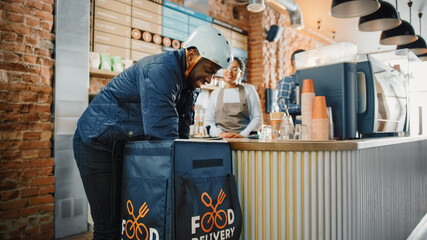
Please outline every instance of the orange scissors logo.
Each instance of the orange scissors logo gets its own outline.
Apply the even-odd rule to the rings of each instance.
[[[227,222],[227,215],[225,211],[223,210],[216,211],[217,207],[224,201],[226,195],[222,188],[217,198],[217,202],[215,206],[215,208],[212,204],[212,200],[210,196],[205,192],[201,195],[201,199],[205,206],[207,207],[211,207],[213,211],[212,212],[208,212],[202,216],[201,225],[203,231],[208,232],[212,229],[214,224],[219,229],[220,229],[224,228]],[[207,201],[204,199],[207,198]]]
[[[127,202],[127,209],[129,214],[133,217],[133,221],[131,220],[127,220],[125,226],[126,234],[129,239],[132,239],[135,235],[138,240],[142,239],[147,240],[149,235],[147,227],[142,223],[137,222],[141,219],[148,213],[149,209],[145,201],[143,204],[140,208],[139,211],[138,217],[135,217],[134,212],[133,204],[129,199]],[[141,227],[143,228],[144,232],[142,231]]]

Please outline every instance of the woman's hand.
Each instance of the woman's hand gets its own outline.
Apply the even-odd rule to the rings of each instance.
[[[218,134],[218,137],[227,138],[243,138],[243,136],[237,133],[229,132],[222,132]]]

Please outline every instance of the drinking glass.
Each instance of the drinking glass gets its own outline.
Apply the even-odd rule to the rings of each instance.
[[[273,130],[272,126],[268,125],[263,125],[262,130],[261,128],[260,140],[272,140],[273,136]]]
[[[303,124],[296,124],[295,127],[294,139],[299,140],[308,140],[308,136],[307,125]]]
[[[288,123],[286,122],[282,122],[279,131],[279,139],[282,140],[293,139],[294,132],[294,128],[293,124]]]

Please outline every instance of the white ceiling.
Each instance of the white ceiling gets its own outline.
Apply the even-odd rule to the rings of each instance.
[[[395,49],[396,46],[384,45],[380,45],[379,42],[381,32],[362,32],[358,30],[358,24],[359,18],[336,18],[329,15],[330,7],[333,0],[295,0],[302,12],[304,24],[305,27],[310,29],[310,30],[319,32],[324,36],[330,39],[332,38],[332,31],[335,31],[335,42],[351,42],[357,45],[359,53],[368,53],[385,51]],[[424,13],[421,19],[422,32],[421,36],[427,41],[427,0],[412,0],[413,4],[411,10],[412,14],[412,25],[417,35],[420,35],[420,29],[418,13],[420,12]],[[400,13],[401,19],[410,22],[409,13],[408,0],[398,0],[398,12]],[[396,6],[396,0],[384,0],[395,6]],[[321,27],[320,30],[317,29],[319,19]]]

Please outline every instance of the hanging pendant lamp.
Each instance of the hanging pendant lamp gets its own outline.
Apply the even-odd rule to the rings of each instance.
[[[421,34],[421,20],[422,14],[421,12],[417,15],[419,16],[420,26],[420,35],[417,35],[418,39],[415,41],[411,43],[406,44],[397,46],[397,50],[402,49],[408,49],[414,53],[416,55],[421,55],[427,53],[427,48],[426,43],[422,37],[420,36]],[[409,11],[410,21],[411,23],[412,15],[411,9],[412,5],[412,1],[410,0],[408,2]]]
[[[400,25],[401,21],[397,12],[393,5],[387,2],[382,1],[379,9],[375,12],[365,16],[360,17],[358,26],[360,31],[382,31],[391,29]]]
[[[407,48],[413,52],[416,55],[426,54],[427,52],[427,46],[425,40],[419,35],[417,35],[418,39],[415,41],[411,43],[402,45],[398,45],[396,49],[398,50]]]
[[[345,18],[358,17],[370,14],[374,12],[379,9],[380,5],[380,3],[376,0],[333,0],[332,3],[330,13],[331,16],[339,18]]]
[[[412,26],[406,21],[402,20],[402,23],[398,26],[392,29],[388,30],[382,32],[380,39],[380,44],[385,45],[401,45],[410,43],[415,41],[419,38],[415,35],[415,32]]]
[[[258,13],[264,10],[265,8],[264,0],[249,0],[249,4],[247,6],[248,11],[256,13]]]
[[[417,55],[419,59],[423,61],[427,61],[427,52],[426,54],[418,55]]]

